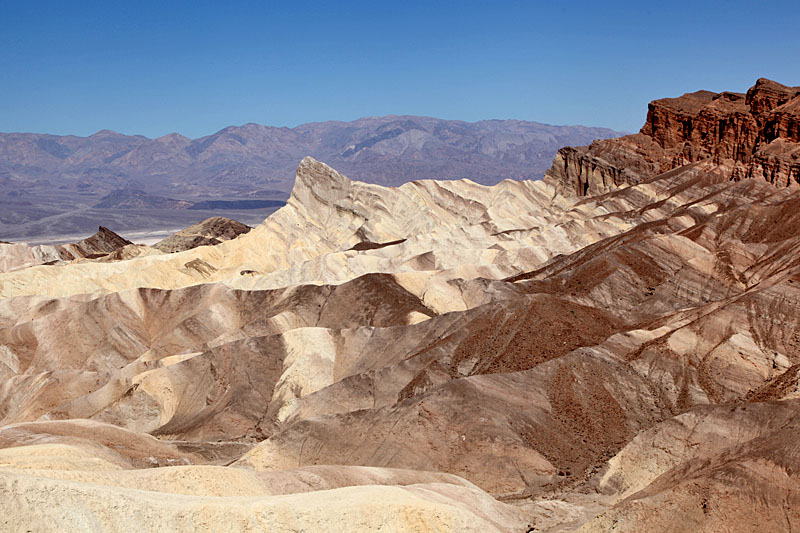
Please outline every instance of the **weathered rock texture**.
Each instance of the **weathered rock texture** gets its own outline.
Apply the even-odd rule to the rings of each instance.
[[[165,239],[153,245],[153,247],[164,252],[171,253],[188,250],[200,246],[215,245],[248,232],[253,228],[234,220],[223,217],[212,217],[188,227]]]
[[[715,93],[703,90],[676,98],[666,98],[653,101],[649,105],[646,123],[638,134],[610,140],[598,141],[587,147],[560,149],[545,179],[563,187],[571,193],[582,195],[601,193],[626,184],[637,183],[646,177],[710,158],[718,164],[729,166],[729,178],[735,180],[749,178],[762,179],[780,187],[800,182],[800,87],[789,87],[761,78],[745,94],[729,92]]]
[[[800,427],[800,188],[792,180],[738,179],[737,173],[766,149],[756,141],[750,159],[740,154],[748,136],[702,132],[720,121],[695,119],[710,105],[729,106],[700,92],[680,102],[693,131],[661,128],[674,102],[653,104],[646,132],[576,150],[587,164],[597,162],[584,190],[569,173],[551,172],[546,182],[503,182],[490,188],[470,182],[416,181],[393,189],[357,182],[310,158],[302,160],[290,201],[260,226],[232,240],[175,253],[27,268],[0,275],[0,519],[4,529],[112,530],[116,529],[424,531],[788,531],[800,527],[798,431]],[[761,81],[746,99],[752,116],[772,116],[787,89]],[[788,134],[767,143],[796,144]]]

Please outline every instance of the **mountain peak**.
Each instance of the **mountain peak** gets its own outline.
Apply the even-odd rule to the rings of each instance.
[[[163,143],[176,143],[174,142],[183,143],[187,143],[191,142],[191,139],[178,133],[173,132],[154,139],[155,141]]]
[[[758,89],[767,88],[779,90],[783,91],[787,91],[793,89],[793,88],[782,84],[773,80],[767,78],[761,77],[756,82],[753,87],[753,89]]]
[[[306,156],[301,161],[297,169],[295,182],[289,201],[294,200],[304,205],[308,205],[315,200],[328,204],[346,196],[351,187],[352,181],[328,165],[317,160],[310,156]]]

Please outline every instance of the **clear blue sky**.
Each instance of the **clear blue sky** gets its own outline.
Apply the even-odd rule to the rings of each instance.
[[[0,131],[26,131],[86,135],[105,128],[153,137],[175,131],[197,138],[230,125],[250,122],[291,126],[310,121],[349,120],[368,115],[416,114],[471,121],[492,118],[514,118],[558,124],[586,124],[637,132],[644,120],[648,100],[699,89],[744,91],[761,75],[790,85],[800,85],[800,2],[713,2],[532,2],[355,2],[226,2],[70,1],[48,2],[0,0]]]

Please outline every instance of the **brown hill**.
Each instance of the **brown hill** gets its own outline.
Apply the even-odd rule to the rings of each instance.
[[[187,250],[201,246],[218,244],[223,241],[232,239],[251,230],[251,228],[234,220],[223,217],[212,217],[188,227],[173,235],[157,243],[153,247],[164,252],[171,253]]]

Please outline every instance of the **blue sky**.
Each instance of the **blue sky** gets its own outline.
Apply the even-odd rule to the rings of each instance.
[[[389,114],[417,114],[472,121],[493,118],[513,118],[557,124],[584,124],[637,132],[644,120],[648,100],[699,89],[744,91],[760,76],[800,86],[800,2],[616,2],[301,2],[45,2],[0,0],[0,131],[27,131],[87,135],[104,128],[154,137],[175,131],[194,137],[210,134],[228,125],[255,122],[279,126]]]

